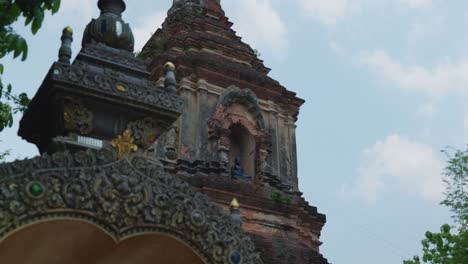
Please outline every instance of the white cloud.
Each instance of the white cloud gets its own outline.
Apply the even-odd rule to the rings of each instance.
[[[414,142],[403,136],[395,134],[375,143],[373,146],[364,150],[362,154],[362,159],[356,176],[351,184],[342,186],[342,190],[343,194],[361,198],[370,203],[374,203],[385,193],[391,193],[391,195],[396,195],[405,194],[410,196],[417,197],[430,201],[440,201],[444,188],[441,175],[443,168],[442,162],[438,158],[435,152],[431,146],[418,142]]]
[[[433,102],[429,102],[418,106],[416,113],[416,116],[419,117],[431,117],[436,113],[439,111],[438,106]]]
[[[383,51],[376,51],[372,52],[363,52],[358,58],[359,64],[367,66],[372,71],[383,77],[385,81],[389,81],[396,87],[406,92],[415,93],[437,98],[452,92],[460,92],[464,94],[467,92],[468,84],[468,61],[452,62],[450,60],[430,66],[412,65],[406,65],[396,60]]]
[[[250,44],[253,48],[258,49],[261,53],[266,52],[270,53],[275,58],[281,60],[287,56],[289,44],[287,27],[281,17],[276,11],[269,0],[238,0],[235,5],[232,5],[232,17],[231,21],[235,21],[234,28],[238,31],[238,35],[243,36],[246,43]]]
[[[447,18],[442,15],[433,14],[429,16],[416,17],[415,20],[409,28],[407,35],[408,43],[411,47],[415,49],[419,49],[423,46],[429,41],[433,41],[439,39],[442,32],[446,29],[447,25],[446,26]]]
[[[356,13],[362,13],[373,8],[377,8],[381,9],[389,6],[393,6],[399,8],[411,8],[415,9],[428,7],[432,5],[433,0],[351,0],[297,0],[305,16],[311,17],[328,26],[336,24],[345,18],[351,16]]]
[[[311,17],[315,18],[324,24],[329,25],[333,25],[337,23],[341,19],[346,16],[349,10],[349,0],[325,0],[327,1],[319,0],[299,0],[300,5],[303,9],[305,15]]]
[[[60,9],[57,13],[52,16],[50,12],[46,12],[46,18],[44,24],[45,30],[49,30],[53,31],[62,29],[67,25],[73,28],[75,33],[81,33],[82,29],[91,21],[92,17],[99,14],[99,10],[97,6],[97,2],[93,0],[82,0],[78,1],[70,0],[62,0]]]
[[[47,18],[46,31],[56,33],[61,33],[61,29],[67,25],[72,27],[74,31],[74,40],[73,44],[75,48],[74,50],[79,50],[83,33],[86,25],[94,18],[99,17],[99,11],[96,0],[82,0],[78,1],[72,0],[63,0],[61,7],[58,13]],[[151,13],[151,9],[147,11],[135,21],[129,18],[130,13],[126,12],[123,15],[123,19],[131,26],[135,39],[135,51],[139,51],[146,42],[162,23],[167,15],[166,10],[161,10]],[[59,43],[59,37],[58,39],[57,43]]]
[[[142,17],[138,19],[137,23],[135,23],[136,26],[132,29],[135,39],[135,51],[140,51],[144,45],[162,24],[168,13],[162,11],[158,11],[147,16]]]
[[[82,0],[78,1],[74,0],[62,0],[61,3],[60,11],[56,14],[62,16],[69,21],[80,21],[77,23],[84,23],[86,24],[90,22],[93,14],[98,13],[97,1],[93,0]]]
[[[399,2],[405,6],[411,8],[422,8],[427,7],[433,4],[433,0],[400,0],[397,2]]]
[[[464,122],[464,141],[465,141],[464,143],[468,144],[468,112],[465,113]]]

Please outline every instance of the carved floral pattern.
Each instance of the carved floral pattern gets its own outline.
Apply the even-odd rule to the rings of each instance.
[[[16,229],[26,225],[47,219],[74,218],[93,222],[106,230],[118,241],[134,235],[149,232],[167,233],[184,241],[201,256],[205,263],[232,263],[231,256],[240,254],[242,264],[263,263],[255,249],[253,242],[241,229],[231,224],[229,217],[203,194],[193,191],[189,184],[165,172],[161,164],[138,153],[133,154],[126,158],[118,159],[116,151],[112,149],[104,149],[100,151],[89,150],[73,154],[67,153],[57,153],[52,156],[46,155],[29,160],[0,165],[0,240]],[[35,190],[41,190],[41,195],[31,195],[30,183],[34,182],[38,186]]]
[[[159,122],[152,118],[147,117],[143,119],[132,122],[127,125],[127,129],[131,132],[132,136],[137,144],[145,149],[151,146],[160,134],[161,132],[161,127],[168,127],[169,125]]]
[[[76,132],[78,132],[84,135],[91,133],[93,129],[93,114],[90,110],[85,107],[80,103],[74,100],[70,99],[65,101],[64,106],[64,116],[63,114],[65,129]]]

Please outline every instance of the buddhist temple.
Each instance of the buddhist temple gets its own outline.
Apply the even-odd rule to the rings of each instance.
[[[87,25],[81,42],[82,48],[72,62],[73,29],[64,27],[57,61],[52,65],[20,123],[19,136],[38,147],[41,155],[34,158],[0,165],[0,263],[16,264],[83,263],[181,264],[188,263],[271,264],[276,263],[329,264],[320,252],[320,235],[327,218],[304,200],[298,184],[296,140],[296,123],[303,100],[268,76],[269,70],[253,49],[237,35],[218,0],[174,0],[164,23],[148,41],[140,52],[135,52],[131,24],[124,20],[126,4],[123,0],[99,0],[96,5],[102,13]]]

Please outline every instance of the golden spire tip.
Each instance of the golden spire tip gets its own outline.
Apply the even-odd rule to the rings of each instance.
[[[166,70],[170,70],[174,71],[175,70],[175,66],[174,63],[170,62],[166,62],[164,66],[164,67]]]
[[[70,26],[66,26],[68,27],[65,27],[63,31],[64,33],[73,34],[73,30]]]
[[[239,209],[240,207],[240,205],[236,198],[233,198],[233,199],[230,205],[231,209]]]

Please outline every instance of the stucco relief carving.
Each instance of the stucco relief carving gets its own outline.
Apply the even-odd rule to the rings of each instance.
[[[67,98],[64,102],[64,108],[63,117],[65,129],[70,131],[77,132],[81,133],[82,135],[86,135],[92,132],[93,128],[93,113],[82,104],[79,102],[71,98]]]
[[[159,122],[152,118],[146,117],[146,118],[139,120],[131,122],[127,125],[127,129],[131,132],[132,137],[136,140],[134,142],[145,149],[149,148],[155,141],[160,134],[161,133],[160,128],[162,127],[166,127],[169,125]]]
[[[172,126],[166,134],[166,138],[164,146],[165,154],[167,158],[171,160],[175,160],[177,157],[178,137],[178,127],[176,126]]]
[[[229,86],[225,91],[219,98],[219,104],[226,109],[227,108],[236,103],[245,106],[249,112],[254,116],[256,122],[256,126],[261,130],[265,129],[264,119],[261,113],[257,98],[253,91],[249,89],[241,89],[235,86]]]
[[[29,160],[0,165],[0,242],[13,231],[23,226],[52,219],[78,219],[93,223],[104,229],[118,241],[130,236],[152,232],[164,233],[178,238],[187,243],[207,263],[263,263],[255,249],[253,242],[243,232],[240,228],[231,224],[229,217],[203,194],[193,191],[188,184],[176,177],[167,174],[160,163],[149,159],[140,153],[133,154],[126,158],[118,159],[116,151],[111,149],[73,153],[58,153],[51,156],[45,155]],[[239,258],[241,262],[232,262]]]

